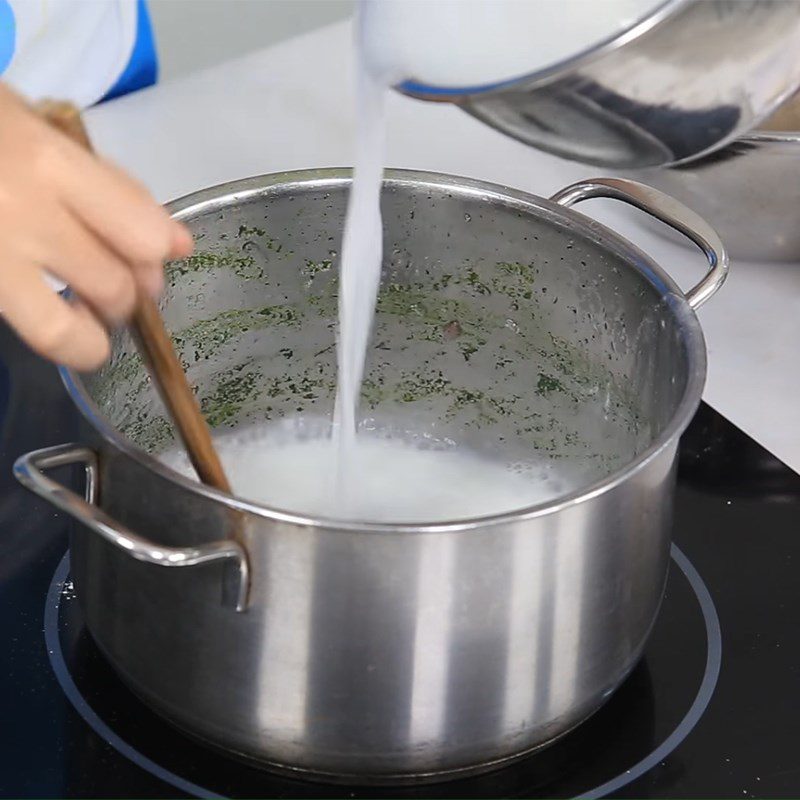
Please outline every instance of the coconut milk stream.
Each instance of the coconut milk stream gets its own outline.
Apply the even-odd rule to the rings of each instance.
[[[291,420],[217,438],[217,445],[237,495],[300,514],[368,521],[417,522],[450,520],[508,511],[553,498],[566,488],[553,470],[495,462],[448,443],[428,441],[424,447],[412,434],[409,441],[357,431],[359,399],[381,275],[382,245],[380,194],[385,156],[385,102],[389,87],[408,77],[453,86],[500,80],[562,60],[624,27],[654,6],[654,0],[535,0],[438,0],[434,4],[409,0],[363,0],[358,9],[356,60],[356,140],[353,180],[347,208],[340,265],[337,393],[332,437],[299,435]],[[163,458],[173,466],[188,473],[191,469],[182,454],[174,450]]]

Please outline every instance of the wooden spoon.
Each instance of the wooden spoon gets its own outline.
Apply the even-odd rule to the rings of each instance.
[[[176,354],[170,337],[165,328],[158,308],[153,298],[140,291],[130,326],[138,348],[178,432],[196,472],[203,483],[229,493],[231,488],[213,443],[210,431]],[[65,102],[46,100],[36,105],[37,110],[51,124],[87,150],[93,150],[79,111],[74,105]]]

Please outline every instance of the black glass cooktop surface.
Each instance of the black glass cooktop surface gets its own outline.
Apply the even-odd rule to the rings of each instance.
[[[70,580],[67,547],[68,519],[18,486],[11,475],[13,458],[28,450],[79,439],[78,417],[62,388],[55,369],[30,355],[4,331],[0,331],[0,628],[0,796],[7,797],[438,797],[796,797],[800,792],[800,537],[800,478],[707,406],[703,405],[682,442],[671,571],[663,607],[641,663],[596,716],[551,747],[496,772],[454,782],[408,787],[329,786],[272,774],[234,760],[185,736],[157,717],[122,684],[95,647],[84,626]]]

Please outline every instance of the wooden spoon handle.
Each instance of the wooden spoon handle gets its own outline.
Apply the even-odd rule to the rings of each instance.
[[[213,443],[210,431],[188,382],[156,304],[148,295],[140,291],[131,324],[131,328],[139,350],[201,481],[209,486],[231,493],[231,488]],[[37,109],[49,122],[87,150],[94,152],[78,109],[70,103],[46,100],[37,104]]]
[[[165,328],[156,304],[149,296],[140,293],[131,323],[131,327],[139,350],[155,381],[156,386],[182,440],[195,470],[203,483],[229,493],[231,488],[213,443],[212,436],[176,354],[171,340]]]

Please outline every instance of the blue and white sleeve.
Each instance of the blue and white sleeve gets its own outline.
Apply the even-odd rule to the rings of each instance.
[[[157,79],[157,60],[152,28],[145,0],[49,0],[45,3],[31,0],[0,0],[0,73],[3,79],[31,100],[50,98],[72,101],[82,108],[152,84]]]

